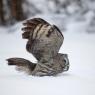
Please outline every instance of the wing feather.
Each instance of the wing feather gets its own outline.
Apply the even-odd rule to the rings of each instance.
[[[27,48],[28,52],[32,53],[37,59],[37,60],[41,60],[48,61],[49,59],[57,54],[63,42],[64,37],[63,36],[61,32],[57,26],[49,24],[49,23],[44,20],[40,18],[36,18],[28,20],[23,24],[25,27],[21,29],[25,32],[22,34],[23,38],[29,39],[28,40],[26,47],[26,50]]]

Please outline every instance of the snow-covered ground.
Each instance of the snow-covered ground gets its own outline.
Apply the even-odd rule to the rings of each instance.
[[[85,24],[82,22],[78,23],[74,22],[68,22],[70,23],[67,28],[67,32],[63,32],[63,34],[65,38],[64,42],[60,50],[61,53],[67,53],[69,56],[70,63],[70,67],[69,71],[58,75],[59,76],[53,77],[48,76],[44,77],[36,77],[25,75],[27,74],[17,72],[14,67],[9,67],[7,64],[6,59],[12,57],[20,57],[28,59],[32,61],[32,62],[36,62],[36,60],[31,54],[27,53],[25,49],[25,45],[27,40],[23,40],[21,37],[21,29],[20,31],[21,26],[22,25],[18,24],[14,26],[16,27],[10,28],[6,31],[16,31],[18,32],[10,33],[5,33],[3,32],[7,30],[3,28],[0,28],[0,33],[1,31],[0,38],[0,95],[95,95],[95,34],[88,34],[84,32],[79,32],[85,30]]]

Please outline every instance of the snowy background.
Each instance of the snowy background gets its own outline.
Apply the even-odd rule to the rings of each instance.
[[[31,13],[29,14],[29,18],[37,17],[41,17],[49,22],[58,26],[61,30],[63,34],[65,39],[63,44],[59,52],[68,54],[70,62],[70,67],[69,71],[66,72],[58,75],[54,77],[47,76],[43,77],[37,77],[29,76],[23,73],[21,73],[15,70],[15,67],[8,67],[6,59],[12,57],[20,57],[28,59],[33,62],[36,62],[36,60],[31,54],[27,53],[26,48],[25,50],[26,41],[28,40],[23,40],[21,35],[22,33],[21,29],[22,25],[22,22],[16,23],[15,25],[5,28],[7,27],[0,27],[0,95],[95,95],[95,32],[95,11],[94,9],[95,5],[95,1],[93,0],[88,0],[82,1],[83,6],[81,7],[76,4],[78,3],[71,3],[79,0],[70,0],[72,1],[65,11],[59,5],[57,6],[52,2],[48,2],[45,0],[33,0],[32,4],[36,6],[36,8],[41,9],[41,14],[35,14],[37,15],[31,17]],[[66,0],[58,0],[62,2]],[[27,7],[24,9],[28,10]],[[55,1],[53,0],[48,0],[51,1]],[[31,2],[31,0],[28,1]],[[87,11],[86,12],[86,13],[83,12]]]

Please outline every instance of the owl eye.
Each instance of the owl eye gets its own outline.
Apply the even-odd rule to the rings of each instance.
[[[65,62],[63,63],[66,63],[66,59],[62,60]]]

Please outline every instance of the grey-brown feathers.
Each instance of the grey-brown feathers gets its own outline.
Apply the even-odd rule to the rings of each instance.
[[[25,32],[22,34],[24,36],[22,37],[28,39],[27,46],[26,44],[26,49],[31,53],[39,60],[41,60],[41,58],[38,58],[38,56],[45,60],[49,60],[49,58],[57,54],[63,42],[64,38],[62,34],[58,28],[54,25],[52,25],[45,21],[39,18],[36,18],[29,20],[24,23],[25,27],[21,29]]]
[[[58,27],[54,25],[49,24],[48,22],[40,18],[32,18],[34,19],[27,20],[23,23],[24,27],[22,29],[23,31],[22,36],[23,38],[28,40],[26,45],[26,49],[29,53],[33,54],[36,59],[37,59],[38,63],[36,64],[33,63],[25,59],[19,58],[8,59],[8,64],[11,65],[15,65],[19,67],[19,66],[24,68],[23,70],[24,72],[26,67],[27,68],[29,73],[29,74],[37,76],[46,76],[55,75],[64,71],[67,71],[69,68],[69,62],[67,54],[62,54],[58,53],[61,46],[63,42],[64,38],[64,37]]]

